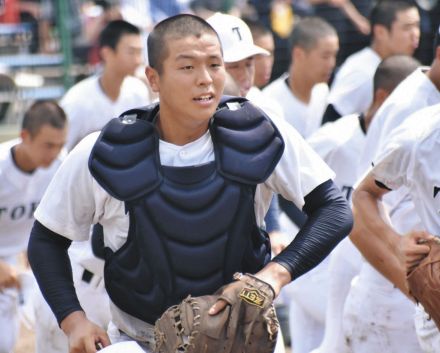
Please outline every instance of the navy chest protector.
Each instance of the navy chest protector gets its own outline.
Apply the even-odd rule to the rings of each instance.
[[[284,143],[277,129],[264,114],[243,98],[224,97],[209,126],[214,147],[215,161],[207,164],[184,167],[161,166],[159,152],[159,136],[154,123],[159,107],[155,105],[126,112],[119,118],[112,120],[103,130],[92,151],[89,162],[89,168],[94,178],[110,195],[124,202],[130,219],[129,233],[126,243],[115,252],[106,248],[105,282],[108,293],[114,304],[127,313],[151,324],[170,306],[179,302],[189,294],[194,296],[210,294],[226,283],[230,282],[234,272],[239,271],[255,273],[270,260],[270,245],[266,233],[257,227],[254,210],[254,197],[256,185],[265,181],[272,172],[283,153]]]

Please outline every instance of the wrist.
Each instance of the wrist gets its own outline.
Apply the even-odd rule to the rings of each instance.
[[[83,322],[87,320],[86,316],[84,312],[85,311],[75,311],[69,314],[61,321],[60,326],[64,333],[65,333],[68,337],[71,332],[73,332],[78,325],[82,325]]]
[[[262,270],[255,274],[257,278],[269,284],[273,289],[275,293],[275,297],[278,296],[282,288],[283,287],[292,281],[290,273],[285,267],[275,262],[269,262]]]

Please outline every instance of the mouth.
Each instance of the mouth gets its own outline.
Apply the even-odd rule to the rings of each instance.
[[[214,95],[210,93],[206,94],[199,96],[195,98],[193,98],[193,101],[204,104],[211,103],[213,101],[214,97]]]

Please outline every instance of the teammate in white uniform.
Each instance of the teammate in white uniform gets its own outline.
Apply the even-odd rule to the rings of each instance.
[[[380,1],[375,5],[370,16],[370,20],[372,31],[372,40],[370,46],[363,49],[348,57],[338,70],[332,83],[328,100],[329,105],[324,115],[323,122],[333,121],[342,116],[354,113],[365,112],[373,100],[373,79],[374,73],[381,60],[391,55],[401,54],[412,55],[418,46],[420,35],[420,18],[416,5],[403,1]]]
[[[440,207],[439,194],[439,176],[438,152],[440,145],[440,103],[418,111],[412,115],[403,123],[393,131],[386,145],[375,161],[375,165],[368,175],[364,178],[355,193],[355,206],[359,213],[359,217],[366,225],[369,231],[377,232],[387,239],[388,245],[383,247],[383,251],[388,253],[389,260],[383,262],[383,266],[393,270],[398,266],[398,273],[402,278],[395,284],[400,286],[405,285],[405,274],[422,259],[429,250],[426,246],[417,243],[419,239],[427,239],[440,233],[439,211]],[[379,204],[382,196],[403,186],[407,188],[412,201],[415,205],[415,210],[420,218],[423,231],[413,229],[404,236],[394,227],[383,220],[379,210]],[[419,306],[415,320],[418,337],[423,351],[427,353],[440,353],[440,332],[433,321],[428,321],[427,316]],[[403,289],[408,294],[407,288]]]
[[[90,152],[99,134],[95,133],[83,140],[69,155],[51,184],[35,214],[38,221],[34,225],[29,246],[29,259],[41,287],[57,317],[62,328],[69,337],[71,351],[96,353],[94,346],[98,341],[105,346],[110,343],[104,331],[88,321],[77,302],[69,277],[64,266],[67,260],[65,249],[70,240],[86,240],[89,236],[90,225],[98,222],[103,225],[105,245],[114,252],[132,241],[127,236],[132,218],[127,213],[123,202],[111,196],[92,176],[88,166]],[[214,30],[202,19],[189,15],[181,15],[169,19],[157,25],[148,40],[150,66],[145,71],[154,91],[160,92],[159,115],[155,115],[157,134],[157,152],[162,166],[200,166],[216,159],[208,125],[218,105],[223,90],[224,70],[220,44]],[[266,180],[256,185],[255,202],[249,203],[258,226],[263,226],[263,220],[274,192],[278,192],[310,212],[309,221],[289,246],[255,275],[270,283],[278,294],[283,286],[314,266],[325,257],[349,229],[351,218],[348,205],[330,180],[334,174],[290,126],[281,120],[275,122],[284,141],[285,146],[278,162]],[[126,340],[128,335],[143,343],[146,350],[151,337],[151,325],[118,308],[123,304],[119,302],[111,303],[112,319],[116,328],[111,335],[113,341]],[[214,315],[227,305],[222,301],[218,301],[210,311]],[[196,266],[200,258],[186,257],[185,261]],[[131,185],[130,180],[118,179],[121,185]],[[43,258],[37,254],[44,248],[49,253]],[[223,224],[223,213],[216,213],[219,223]],[[135,288],[123,288],[129,294]],[[52,261],[59,262],[59,266],[51,266]],[[201,216],[200,225],[205,225]],[[50,267],[50,274],[44,271]],[[130,115],[124,121],[129,122]],[[238,167],[248,167],[242,164]]]
[[[18,287],[19,283],[17,276],[18,268],[18,255],[26,251],[30,230],[34,221],[33,213],[40,201],[47,186],[61,163],[59,155],[66,138],[66,117],[64,111],[53,101],[42,101],[33,104],[25,114],[19,139],[13,140],[0,144],[0,290],[0,353],[7,353],[12,352],[18,333],[18,323],[17,310],[19,299]]]
[[[345,311],[345,320],[348,330],[347,335],[351,337],[351,344],[361,347],[366,351],[371,350],[363,336],[367,335],[379,344],[381,339],[386,339],[386,343],[389,351],[398,351],[403,341],[407,340],[408,351],[420,349],[417,345],[416,334],[408,334],[415,331],[413,318],[415,308],[405,295],[400,292],[397,288],[406,293],[405,273],[400,264],[392,257],[386,249],[390,241],[381,233],[372,233],[360,218],[350,236],[369,263],[363,264],[358,280],[353,287],[346,304]],[[360,166],[360,175],[365,175],[368,168],[386,144],[393,130],[399,126],[410,114],[420,109],[440,102],[440,93],[437,88],[440,82],[440,50],[437,46],[435,59],[429,69],[418,69],[400,84],[381,107],[371,125]],[[384,196],[384,217],[389,217],[389,221],[399,233],[404,234],[419,226],[420,220],[406,189],[400,189]],[[380,310],[387,310],[391,315],[381,317],[380,323],[377,317],[373,316],[373,308]]]
[[[347,115],[334,122],[327,123],[311,136],[307,141],[311,146],[336,173],[335,182],[350,201],[353,187],[357,179],[357,170],[361,155],[363,151],[368,128],[377,111],[385,100],[398,84],[419,66],[418,61],[408,56],[399,55],[389,57],[381,62],[376,70],[373,80],[374,84],[373,102],[365,113]],[[314,302],[327,302],[325,317],[325,333],[321,345],[312,353],[328,353],[335,352],[342,353],[350,351],[343,333],[343,311],[345,300],[349,291],[351,280],[358,274],[362,261],[361,255],[348,238],[345,238],[331,254],[327,269],[324,260],[318,267],[323,272],[321,287],[309,292],[319,293],[321,299]],[[328,287],[328,295],[325,289],[326,282]]]
[[[92,132],[98,131],[111,119],[131,107],[146,105],[149,101],[149,94],[146,85],[140,80],[133,76],[137,68],[143,63],[142,54],[142,40],[138,28],[122,20],[117,20],[109,23],[102,32],[99,40],[100,52],[103,62],[103,68],[102,73],[85,79],[71,88],[61,100],[60,104],[66,112],[69,122],[69,129],[66,147],[69,151],[85,136]]]
[[[337,33],[331,25],[319,18],[305,18],[294,27],[290,36],[291,56],[291,64],[288,72],[274,81],[265,88],[264,92],[282,106],[286,120],[305,138],[318,129],[321,124],[322,117],[327,103],[328,87],[327,83],[335,66],[337,53],[339,48]]]
[[[90,133],[101,129],[108,121],[133,107],[144,106],[150,103],[147,89],[143,82],[132,76],[142,61],[142,46],[140,32],[136,27],[124,21],[111,21],[100,34],[100,48],[103,61],[103,70],[100,75],[87,78],[70,89],[62,99],[60,104],[65,108],[69,122],[69,129],[67,141],[67,146],[70,151],[80,140]],[[107,295],[104,288],[103,273],[104,261],[96,257],[92,250],[91,242],[74,242],[69,250],[75,286],[81,304],[91,320],[100,326],[106,328],[110,320],[110,315]],[[36,328],[36,353],[68,353],[68,343],[64,334],[59,328],[55,318],[40,294],[35,300],[36,317],[44,318]]]

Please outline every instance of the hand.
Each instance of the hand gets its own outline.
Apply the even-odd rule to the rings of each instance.
[[[289,241],[287,238],[286,234],[283,233],[278,231],[274,231],[269,234],[271,246],[271,250],[274,256],[278,255],[280,253],[289,245]]]
[[[400,248],[401,256],[404,262],[406,269],[406,273],[410,273],[430,251],[430,247],[424,244],[427,240],[435,238],[434,236],[425,231],[421,231],[413,230],[402,237],[400,241]]]
[[[84,312],[80,311],[76,311],[68,315],[61,323],[61,327],[65,334],[67,335],[69,344],[69,353],[95,353],[98,351],[97,346],[99,345],[103,347],[109,346],[111,344],[109,338],[104,330],[87,319]]]
[[[17,273],[14,267],[10,266],[9,264],[5,262],[0,260],[0,291],[6,288],[10,288],[13,287],[18,288],[20,287],[20,283],[17,276]]]
[[[273,289],[274,293],[274,299],[278,296],[283,286],[291,282],[292,279],[290,274],[287,269],[277,263],[273,262],[269,262],[262,270],[255,274],[255,277],[268,284]],[[209,313],[211,315],[215,315],[222,311],[229,303],[222,299],[220,299],[210,308]],[[224,288],[223,293],[227,297],[235,295],[238,287],[242,287],[238,280],[230,284]]]

